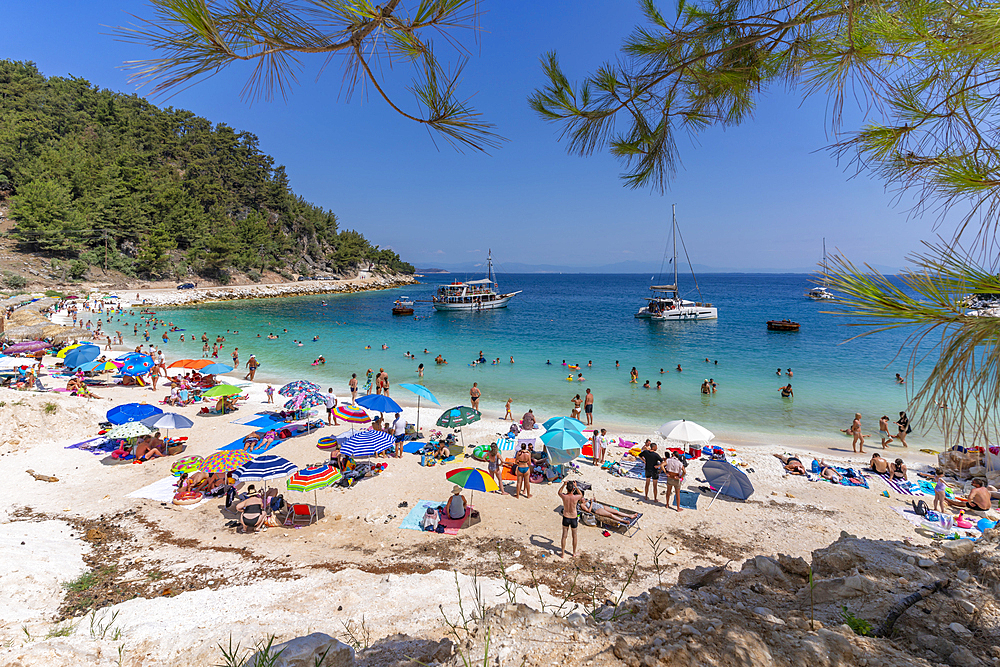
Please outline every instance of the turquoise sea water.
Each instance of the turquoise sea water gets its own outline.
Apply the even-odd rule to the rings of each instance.
[[[906,405],[906,389],[894,382],[894,373],[905,371],[906,355],[896,356],[905,334],[889,333],[844,342],[859,331],[844,325],[844,318],[821,313],[831,304],[810,301],[803,294],[812,286],[808,275],[711,274],[698,278],[704,298],[720,309],[718,321],[655,323],[632,317],[649,292],[650,275],[558,275],[516,274],[501,276],[501,290],[523,290],[505,310],[476,313],[436,313],[428,303],[417,303],[417,318],[391,316],[392,301],[403,293],[416,300],[430,298],[438,284],[467,276],[427,276],[422,284],[388,291],[335,296],[236,301],[159,311],[160,316],[196,335],[221,333],[240,350],[241,364],[254,352],[261,362],[258,380],[310,379],[346,395],[348,377],[355,372],[363,386],[366,369],[386,368],[392,384],[416,381],[418,363],[425,363],[424,382],[446,406],[468,402],[468,389],[477,381],[483,393],[481,407],[487,414],[502,415],[505,399],[512,397],[516,416],[531,406],[539,415],[568,414],[572,397],[589,386],[595,394],[597,418],[654,428],[668,419],[690,418],[720,433],[835,435],[849,424],[856,410],[864,414],[865,432],[877,434],[877,418],[885,413],[894,419]],[[167,346],[168,359],[200,356],[201,342],[180,344],[176,332]],[[767,332],[765,320],[783,318],[801,322],[801,332]],[[775,373],[792,367],[794,399],[781,399],[778,388],[790,380]],[[567,382],[563,361],[580,366],[587,382]],[[713,378],[720,390],[711,397],[698,391],[705,378]],[[500,357],[500,365],[469,366],[481,349],[488,360]],[[641,388],[646,380],[662,382],[662,390]],[[701,301],[689,279],[685,297]],[[629,370],[638,368],[640,384],[629,384]],[[394,386],[393,396],[407,400],[413,396]],[[437,353],[449,360],[445,367],[433,364]],[[326,366],[310,365],[319,354],[326,356]],[[228,363],[232,347],[228,344],[219,359]],[[407,351],[416,354],[417,360],[404,358]],[[269,331],[281,338],[267,341]],[[159,343],[159,329],[151,340]]]

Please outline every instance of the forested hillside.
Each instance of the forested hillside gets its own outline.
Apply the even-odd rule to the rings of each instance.
[[[83,274],[89,265],[106,267],[132,276],[181,279],[194,274],[226,282],[235,270],[258,280],[265,269],[283,273],[345,272],[368,260],[398,272],[414,271],[394,252],[373,247],[359,232],[339,229],[336,214],[304,201],[290,190],[284,168],[259,150],[257,136],[172,108],[161,109],[136,96],[98,89],[79,78],[44,77],[32,63],[0,60],[0,200],[7,199],[16,225],[10,233],[23,249],[46,252],[56,259],[68,261],[74,274]]]

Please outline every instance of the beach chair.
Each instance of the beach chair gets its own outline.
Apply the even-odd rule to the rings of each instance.
[[[622,521],[609,517],[600,516],[588,511],[584,510],[582,504],[578,511],[581,518],[585,516],[592,520],[594,524],[598,527],[618,532],[630,538],[640,530],[639,522],[642,517],[642,513],[635,513],[620,507],[599,501],[595,497],[594,501],[599,503],[604,506],[617,511],[637,515],[630,521]],[[593,525],[588,519],[581,521],[586,525]]]
[[[289,504],[285,520],[285,525],[291,526],[306,525],[310,525],[317,519],[313,506],[306,504]]]

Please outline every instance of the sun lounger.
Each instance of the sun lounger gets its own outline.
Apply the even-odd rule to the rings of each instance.
[[[639,522],[642,516],[642,513],[634,513],[623,508],[599,501],[595,499],[596,502],[610,509],[620,512],[630,514],[635,514],[635,517],[629,521],[620,521],[611,517],[600,516],[592,512],[589,512],[583,509],[582,504],[579,509],[579,513],[581,517],[585,516],[593,519],[599,527],[620,532],[630,538],[640,530]],[[583,523],[588,526],[589,524],[585,519]]]

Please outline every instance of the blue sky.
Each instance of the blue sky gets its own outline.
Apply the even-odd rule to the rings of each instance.
[[[344,100],[338,56],[317,81],[322,57],[306,58],[299,82],[288,99],[247,104],[239,96],[252,65],[238,66],[156,104],[178,107],[257,135],[262,149],[286,167],[295,192],[337,213],[343,226],[360,230],[374,243],[392,248],[419,267],[482,260],[488,247],[500,262],[543,263],[585,267],[624,261],[659,261],[668,233],[671,203],[675,203],[692,261],[709,266],[745,269],[812,266],[820,260],[822,238],[857,262],[897,267],[933,233],[935,217],[911,218],[877,180],[842,169],[822,148],[830,142],[826,99],[803,102],[794,94],[772,92],[762,101],[754,120],[738,128],[714,129],[680,143],[683,167],[666,194],[625,189],[619,179],[619,164],[605,153],[586,158],[568,155],[555,127],[538,119],[526,104],[528,94],[544,83],[537,59],[555,48],[570,79],[579,79],[616,53],[622,39],[641,18],[632,1],[483,2],[482,31],[464,75],[463,91],[509,141],[490,155],[457,152],[389,109],[380,99],[357,91],[349,103]],[[4,7],[6,30],[0,49],[0,58],[35,61],[45,75],[75,75],[103,88],[136,93],[121,63],[152,56],[145,48],[115,41],[108,27],[129,23],[128,12],[149,16],[145,3],[110,0],[7,1]],[[408,69],[399,66],[386,73],[404,108],[415,109],[402,89],[410,80]]]

